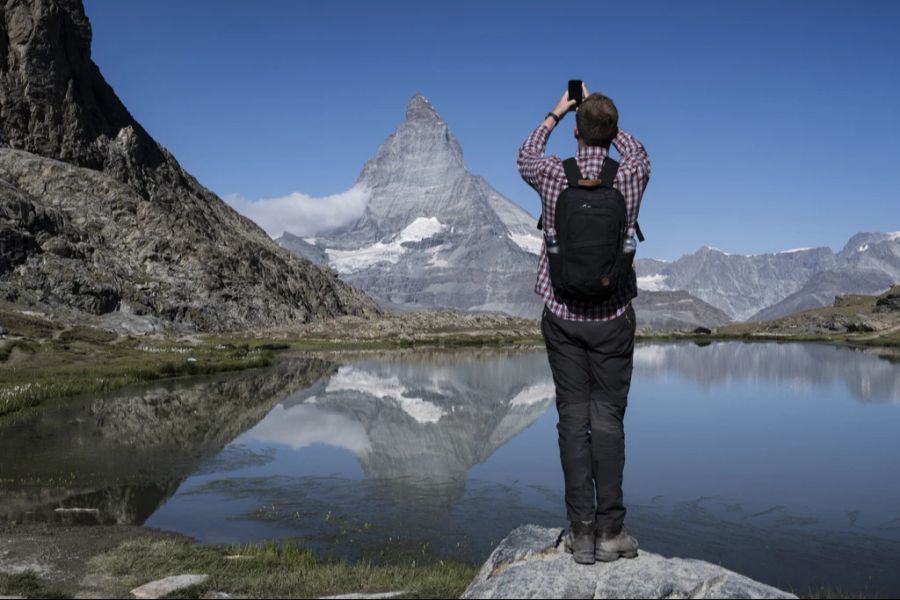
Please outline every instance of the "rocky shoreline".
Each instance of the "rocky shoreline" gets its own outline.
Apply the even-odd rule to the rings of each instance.
[[[377,564],[342,565],[346,573],[344,581],[331,580],[329,571],[335,568],[331,563],[320,563],[300,548],[287,544],[279,551],[271,546],[218,546],[197,544],[183,535],[135,526],[69,526],[42,524],[0,525],[0,593],[23,597],[63,597],[94,598],[134,596],[151,598],[174,592],[202,598],[271,597],[323,597],[327,594],[383,594],[371,597],[560,598],[792,598],[796,596],[704,561],[665,557],[641,550],[637,559],[577,566],[561,547],[562,530],[528,525],[519,526],[500,542],[482,566],[436,562],[414,566],[398,577],[399,568],[386,565],[385,574],[379,576]],[[311,586],[305,581],[272,583],[295,569],[307,569],[306,578],[318,581]],[[246,581],[234,576],[233,564],[247,565]],[[177,555],[163,560],[159,555],[168,552]],[[303,556],[301,567],[292,551]],[[259,564],[265,554],[269,560]]]
[[[278,544],[222,545],[199,544],[183,535],[140,526],[55,525],[43,524],[0,524],[0,597],[23,598],[147,598],[170,597],[208,598],[286,597],[355,597],[359,594],[370,594],[374,597],[413,596],[427,598],[458,597],[477,572],[477,565],[450,561],[414,562],[373,564],[366,562],[352,564],[319,560],[306,548],[291,541]]]

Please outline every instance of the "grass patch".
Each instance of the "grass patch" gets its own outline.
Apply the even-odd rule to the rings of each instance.
[[[272,352],[250,348],[246,345],[229,347],[205,345],[192,346],[101,345],[79,343],[74,345],[58,341],[44,343],[25,364],[0,367],[0,418],[45,402],[90,393],[107,393],[132,384],[180,376],[211,374],[221,372],[269,366],[273,357]]]
[[[33,571],[25,571],[17,573],[4,573],[0,572],[0,595],[11,596],[19,596],[27,598],[47,598],[51,599],[60,598],[68,598],[72,597],[59,590],[46,587],[38,575]]]
[[[383,350],[413,348],[491,348],[533,346],[545,346],[542,336],[509,336],[485,334],[462,334],[450,335],[440,334],[438,335],[424,335],[416,338],[402,337],[379,338],[368,340],[337,340],[308,338],[289,341],[289,346],[294,349],[314,351],[326,351]]]
[[[28,314],[10,307],[9,303],[0,303],[0,325],[10,333],[24,337],[33,338],[42,338],[51,336],[56,331],[63,328],[59,325],[54,323],[48,319],[35,314]]]
[[[8,342],[0,342],[0,363],[5,362],[9,359],[13,349],[16,347],[17,343],[16,341],[10,341]]]
[[[98,344],[110,342],[117,338],[116,334],[110,331],[83,326],[74,326],[62,332],[59,336],[59,341],[64,343],[81,342],[93,343]]]
[[[87,566],[90,572],[114,577],[120,582],[123,592],[150,581],[172,575],[187,573],[202,573],[210,576],[206,583],[192,588],[177,596],[196,598],[211,590],[247,595],[253,597],[316,597],[356,592],[369,593],[404,590],[412,591],[408,597],[425,598],[458,598],[479,570],[476,565],[452,561],[436,561],[425,563],[407,562],[395,564],[376,564],[369,562],[349,563],[341,561],[319,561],[310,550],[295,542],[229,546],[198,545],[184,540],[156,540],[140,539],[126,542],[116,549],[92,558]]]

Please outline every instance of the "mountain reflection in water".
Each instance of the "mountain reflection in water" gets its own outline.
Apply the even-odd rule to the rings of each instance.
[[[151,386],[45,411],[0,436],[1,519],[50,518],[58,506],[96,506],[108,522],[137,523],[177,530],[213,543],[299,536],[319,551],[351,558],[427,554],[481,560],[504,534],[523,521],[555,526],[565,523],[551,378],[543,351],[468,351],[450,352],[399,352],[330,360],[287,356],[271,369]],[[626,499],[630,523],[649,550],[715,561],[772,584],[798,588],[825,584],[879,593],[900,588],[900,578],[891,567],[900,557],[900,449],[895,441],[900,422],[900,365],[870,353],[812,343],[638,344],[627,421]],[[848,554],[856,557],[853,569],[841,568]]]

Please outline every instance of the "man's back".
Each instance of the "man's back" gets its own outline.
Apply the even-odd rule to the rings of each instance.
[[[556,391],[560,456],[564,475],[566,511],[571,527],[564,546],[578,563],[591,564],[596,560],[607,561],[637,556],[638,542],[624,527],[625,509],[622,491],[624,464],[624,419],[632,372],[636,317],[630,301],[637,295],[636,278],[632,267],[620,278],[612,296],[602,301],[581,301],[559,295],[551,280],[546,239],[555,239],[557,202],[568,181],[563,164],[557,156],[544,157],[547,140],[554,127],[574,106],[566,93],[540,126],[530,134],[519,150],[518,166],[520,174],[541,196],[545,241],[542,247],[535,290],[545,302],[541,325]],[[618,112],[611,100],[599,94],[588,96],[585,89],[586,98],[576,116],[579,147],[575,159],[584,179],[598,179],[612,143],[622,157],[613,185],[624,197],[626,214],[623,232],[621,219],[616,221],[614,240],[618,243],[634,233],[641,198],[650,176],[650,162],[643,145],[618,127]],[[605,241],[609,245],[613,237],[607,230]]]
[[[555,229],[556,200],[568,184],[562,162],[558,156],[543,156],[551,130],[542,123],[521,145],[517,164],[521,175],[541,196],[544,231]],[[554,314],[564,319],[581,321],[606,320],[620,316],[629,303],[637,294],[636,277],[632,273],[612,297],[601,303],[587,303],[559,297],[554,292],[550,279],[546,243],[541,252],[535,291]],[[642,144],[621,128],[612,142],[622,156],[614,185],[625,197],[629,229],[634,230],[642,196],[650,177],[650,160]],[[575,157],[582,175],[587,179],[598,179],[602,165],[609,152],[607,147],[579,144]]]

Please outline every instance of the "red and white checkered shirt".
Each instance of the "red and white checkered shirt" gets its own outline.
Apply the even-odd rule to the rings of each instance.
[[[555,213],[557,200],[560,194],[568,185],[562,161],[557,155],[543,156],[551,130],[543,124],[530,134],[520,148],[517,164],[520,173],[524,180],[539,193],[542,201],[544,231],[555,230]],[[637,293],[636,277],[633,272],[626,285],[619,287],[613,296],[599,303],[588,303],[562,298],[556,295],[551,284],[545,241],[540,254],[535,292],[542,297],[547,308],[560,318],[577,321],[589,321],[610,320],[623,314]],[[633,234],[642,196],[650,177],[650,162],[646,151],[640,142],[620,128],[613,142],[622,159],[613,186],[623,194],[626,204],[629,233]],[[609,152],[606,148],[580,144],[575,159],[585,180],[599,178],[602,163]]]

